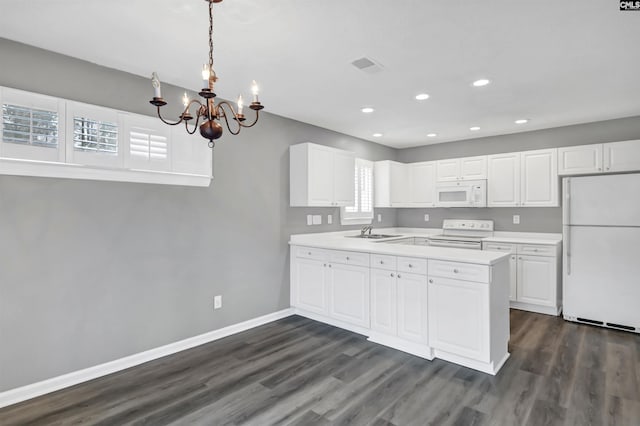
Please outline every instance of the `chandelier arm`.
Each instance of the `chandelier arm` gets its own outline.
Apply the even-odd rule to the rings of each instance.
[[[259,111],[256,110],[255,113],[255,117],[254,121],[250,124],[239,123],[241,124],[239,125],[244,128],[248,128],[252,127],[256,124],[257,124],[259,117]]]
[[[168,125],[173,126],[181,124],[184,120],[185,119],[181,118],[176,122],[170,122],[165,120],[161,115],[160,110],[160,106],[158,106],[157,109],[157,114],[159,118],[163,123]]]
[[[221,101],[217,107],[220,113],[219,116],[224,119],[226,126],[230,133],[234,135],[238,135],[241,129],[240,122],[236,121],[238,127],[235,132],[230,125],[227,112],[224,110],[223,105],[226,105],[230,110],[235,119],[237,116],[233,108],[229,103],[225,101]]]
[[[185,121],[185,128],[188,134],[192,135],[197,131],[199,122],[201,117],[200,115],[197,115],[195,123],[192,131],[190,131],[188,125],[188,121]]]

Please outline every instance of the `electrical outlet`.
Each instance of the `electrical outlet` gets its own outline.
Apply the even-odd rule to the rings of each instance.
[[[311,215],[307,215],[307,224],[308,226],[313,225],[313,216]]]
[[[313,225],[321,225],[322,223],[322,215],[313,215]]]
[[[430,220],[429,214],[424,214],[424,221],[427,222]]]
[[[214,297],[214,309],[218,309],[222,308],[222,296],[220,295],[218,295]]]
[[[520,215],[513,215],[513,224],[520,224]]]
[[[378,214],[377,216],[377,220],[378,222],[382,222],[382,214]]]
[[[330,214],[328,215],[327,216],[327,224],[332,224],[332,215]]]

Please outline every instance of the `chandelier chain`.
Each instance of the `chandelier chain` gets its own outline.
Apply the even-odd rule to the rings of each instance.
[[[209,0],[209,24],[210,22],[209,29],[209,67],[210,71],[215,75],[215,71],[213,69],[213,1]]]

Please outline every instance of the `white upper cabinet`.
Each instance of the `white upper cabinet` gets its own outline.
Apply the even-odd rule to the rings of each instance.
[[[488,156],[488,179],[487,202],[487,207],[514,207],[519,205],[520,201],[520,153],[507,153]]]
[[[400,163],[393,161],[386,160],[380,161],[374,163],[374,202],[375,207],[407,207],[409,204],[410,191],[409,187],[410,177],[409,168],[407,164]]]
[[[437,181],[442,182],[464,180],[474,180],[487,179],[487,156],[478,156],[476,157],[471,157],[451,159],[441,160],[437,161]]]
[[[2,106],[0,157],[17,159],[64,163],[65,159],[65,114],[64,101],[56,98],[7,88],[0,88],[0,102]]]
[[[409,204],[414,207],[434,207],[436,200],[435,191],[436,169],[436,162],[420,162],[418,163],[412,163],[407,165],[409,170]]]
[[[123,152],[121,138],[123,116],[115,110],[97,106],[68,101],[66,105],[67,134],[66,157],[68,163],[109,168],[123,168]]]
[[[531,207],[550,207],[559,205],[559,182],[557,170],[557,149],[545,149],[543,150],[527,151],[521,153],[521,201],[520,205]]]
[[[290,206],[324,206],[331,207],[352,205],[354,201],[355,189],[355,154],[350,152],[311,143],[304,143],[290,146]]]
[[[635,171],[640,170],[640,140],[631,140],[627,141],[615,142],[604,144],[604,172],[610,172]]]
[[[170,150],[171,128],[165,125],[156,118],[132,114],[124,114],[124,121],[123,135],[124,141],[124,167],[130,169],[165,171],[171,170],[171,155]]]
[[[603,144],[593,144],[589,145],[564,147],[558,149],[558,174],[563,175],[586,174],[602,172],[603,148]]]

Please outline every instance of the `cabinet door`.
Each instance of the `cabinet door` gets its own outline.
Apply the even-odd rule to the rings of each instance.
[[[512,301],[516,301],[517,299],[517,257],[514,253],[510,258],[510,278],[509,285],[510,283],[509,300]]]
[[[391,207],[401,207],[406,206],[409,202],[409,170],[406,164],[394,162],[390,162],[390,202]]]
[[[462,158],[460,167],[461,169],[461,176],[460,176],[462,180],[478,180],[487,179],[487,156],[478,156],[476,157],[472,157]]]
[[[630,141],[625,141],[609,143],[604,144],[604,154],[605,172],[634,171],[640,170],[640,140],[632,140]]]
[[[371,269],[371,328],[376,331],[392,335],[397,335],[397,286],[395,272],[387,270]]]
[[[329,315],[336,319],[363,327],[369,328],[369,305],[370,301],[369,286],[369,267],[364,267],[330,263],[328,268],[329,298]]]
[[[293,276],[296,295],[295,300],[295,307],[309,311],[325,315],[328,313],[327,304],[328,300],[325,279],[327,267],[324,262],[314,260],[297,258],[294,262],[294,276]]]
[[[310,206],[333,206],[334,179],[333,160],[333,151],[328,147],[310,144],[308,155],[308,198]],[[352,171],[350,177],[353,181]]]
[[[564,147],[558,149],[558,174],[561,175],[587,174],[592,173],[597,173],[602,171],[603,144],[593,144],[591,145]]]
[[[355,189],[355,158],[353,154],[345,151],[333,151],[333,201],[335,206],[350,206],[354,205]]]
[[[397,273],[397,282],[398,336],[405,339],[421,343],[426,343],[428,339],[427,330],[427,277],[422,275],[403,273]]]
[[[559,183],[557,169],[557,149],[543,150],[521,152],[521,206],[528,206],[543,207],[554,206],[559,206],[559,200],[558,193]]]
[[[554,257],[519,255],[517,267],[517,300],[521,302],[556,307],[556,261]]]
[[[460,171],[461,163],[460,159],[447,159],[445,160],[440,160],[436,162],[437,166],[437,181],[441,182],[444,181],[454,181],[459,180],[461,169]]]
[[[434,348],[487,362],[489,361],[489,333],[488,284],[435,277],[429,277],[428,297],[429,345]]]
[[[488,207],[511,207],[518,206],[520,202],[520,153],[508,153],[488,156],[488,178],[487,203]]]
[[[436,166],[435,162],[422,162],[409,164],[410,197],[409,201],[412,206],[419,207],[431,207],[435,206],[435,180]]]

